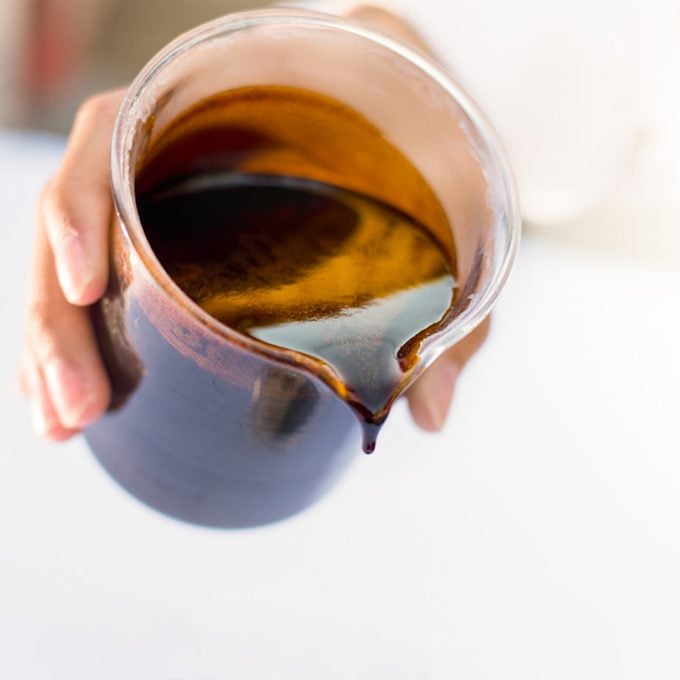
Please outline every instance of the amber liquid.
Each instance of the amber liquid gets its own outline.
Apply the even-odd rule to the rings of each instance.
[[[357,412],[364,429],[364,451],[372,452],[379,428],[415,364],[421,340],[440,327],[453,302],[455,286],[453,258],[428,226],[412,215],[406,191],[402,191],[402,206],[384,199],[385,187],[373,193],[359,172],[347,173],[347,158],[334,165],[310,157],[309,136],[296,140],[299,125],[325,123],[329,139],[339,116],[345,124],[346,152],[369,153],[372,144],[394,164],[383,171],[407,179],[403,187],[439,228],[442,214],[416,170],[361,117],[326,97],[290,88],[250,88],[227,93],[202,103],[170,125],[140,167],[137,184],[138,210],[149,241],[163,267],[183,291],[208,313],[231,328],[266,343],[305,354],[328,366],[335,377],[334,389]],[[258,120],[258,116],[287,124],[282,135]]]

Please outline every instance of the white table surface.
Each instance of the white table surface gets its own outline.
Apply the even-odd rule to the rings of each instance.
[[[454,410],[443,435],[426,435],[414,429],[402,405],[395,409],[373,457],[361,456],[336,490],[305,513],[275,526],[239,532],[206,530],[175,522],[145,508],[113,484],[78,439],[62,446],[42,442],[32,433],[28,407],[13,388],[37,189],[57,166],[63,142],[56,138],[0,133],[1,266],[0,397],[3,437],[0,454],[0,677],[16,680],[215,680],[222,679],[367,680],[680,678],[680,320],[680,274],[526,239],[512,280],[498,305],[492,336],[461,378]]]

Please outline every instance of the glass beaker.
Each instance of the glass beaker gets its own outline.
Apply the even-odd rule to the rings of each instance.
[[[349,105],[376,126],[415,166],[437,196],[448,219],[449,233],[436,233],[441,243],[455,243],[459,292],[441,330],[423,341],[418,361],[408,377],[410,383],[444,351],[464,337],[485,318],[509,274],[519,239],[519,213],[511,172],[499,144],[487,121],[463,90],[430,59],[398,41],[355,22],[315,12],[271,9],[229,15],[185,33],[154,57],[132,84],[118,114],[112,146],[112,182],[116,215],[112,233],[112,265],[108,291],[93,311],[102,351],[113,386],[113,401],[106,415],[86,431],[86,439],[100,463],[128,491],[157,510],[186,521],[216,527],[244,527],[270,523],[300,511],[322,495],[360,451],[360,432],[355,416],[336,391],[336,377],[320,361],[288,349],[273,347],[222,325],[190,300],[163,270],[146,240],[135,205],[135,173],[140,156],[170,121],[193,104],[221,91],[252,85],[279,85],[309,89]],[[393,187],[402,199],[418,209],[418,196],[406,187]]]

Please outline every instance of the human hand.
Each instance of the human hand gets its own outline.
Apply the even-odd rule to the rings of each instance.
[[[84,103],[77,114],[61,167],[42,192],[38,206],[36,240],[31,273],[21,381],[22,389],[32,398],[34,424],[39,434],[56,441],[67,439],[100,417],[109,403],[110,387],[97,346],[87,307],[98,300],[106,288],[108,273],[108,232],[112,211],[109,169],[110,142],[116,113],[124,94],[124,89],[95,96]]]

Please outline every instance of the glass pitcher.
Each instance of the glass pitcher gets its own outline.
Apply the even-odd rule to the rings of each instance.
[[[358,419],[337,392],[337,377],[322,362],[288,349],[273,347],[222,325],[190,300],[163,270],[145,237],[135,205],[135,172],[139,158],[167,123],[196,102],[221,91],[252,85],[282,85],[309,89],[347,104],[374,124],[416,167],[439,199],[452,233],[438,235],[441,242],[455,241],[459,293],[442,329],[425,340],[404,389],[443,352],[473,330],[489,312],[510,271],[519,240],[519,213],[512,175],[494,131],[465,92],[428,57],[390,37],[355,22],[319,13],[299,10],[271,9],[229,15],[185,33],[154,57],[131,85],[117,118],[112,147],[111,172],[116,213],[112,233],[112,264],[108,290],[92,312],[114,394],[108,413],[86,431],[86,440],[100,463],[121,486],[153,508],[181,520],[213,527],[250,527],[280,520],[304,509],[325,493],[361,451]]]

